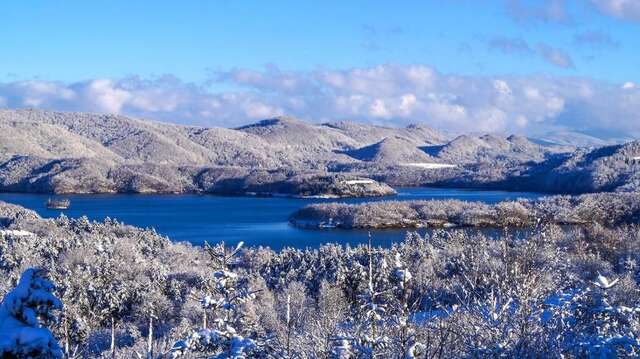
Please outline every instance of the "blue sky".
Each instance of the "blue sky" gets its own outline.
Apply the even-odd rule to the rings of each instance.
[[[536,131],[567,126],[563,118],[585,114],[566,114],[571,103],[567,88],[586,81],[596,90],[610,86],[606,94],[622,101],[612,88],[634,89],[640,81],[640,2],[631,0],[445,0],[441,1],[179,1],[17,1],[0,3],[0,36],[3,40],[0,62],[0,107],[49,107],[53,109],[115,112],[180,122],[213,125],[236,125],[264,115],[287,113],[319,122],[333,117],[397,125],[436,118],[439,127],[447,127],[446,114],[426,105],[410,111],[389,110],[402,102],[402,96],[415,95],[418,105],[439,98],[438,105],[459,105],[475,116],[490,116],[490,107],[464,99],[471,95],[450,84],[461,77],[478,87],[486,83],[495,90],[495,81],[505,81],[515,96],[543,77],[547,82],[546,98],[562,97],[564,109],[546,114],[510,113],[508,108],[493,106],[505,113],[500,119],[488,120],[481,130],[510,131]],[[328,73],[370,78],[393,72],[401,73],[379,81],[393,82],[393,88],[382,89],[384,93],[361,91],[325,81]],[[277,83],[283,76],[309,86],[295,88],[311,97],[314,92],[339,94],[320,103],[291,104],[284,98],[288,89]],[[438,73],[438,79],[417,88],[408,74],[412,66],[422,66]],[[150,93],[172,97],[176,105],[152,104]],[[348,105],[349,110],[338,110],[343,97],[358,102],[359,96],[368,96],[367,102]],[[451,121],[451,128],[466,126],[465,120]],[[318,114],[318,109],[330,104],[335,110]],[[209,110],[201,101],[220,102]],[[520,90],[513,88],[512,82],[519,82]],[[388,111],[378,111],[380,102]],[[413,83],[403,89],[402,81]],[[252,73],[253,80],[243,76]],[[104,100],[91,100],[103,95]]]
[[[187,80],[203,80],[211,70],[235,68],[261,68],[270,63],[291,70],[323,68],[346,68],[388,63],[427,63],[449,73],[480,74],[515,74],[544,73],[587,76],[614,81],[640,81],[640,72],[635,70],[640,60],[640,31],[637,24],[602,15],[590,7],[570,2],[574,18],[555,22],[513,16],[504,1],[460,1],[409,1],[396,4],[388,1],[333,1],[311,2],[289,1],[189,1],[181,2],[105,1],[27,1],[5,2],[0,6],[1,33],[5,55],[0,58],[4,79],[42,78],[69,81],[97,77],[119,77],[133,74],[146,76],[170,73]],[[562,49],[572,57],[576,68],[562,69],[535,57],[506,55],[487,46],[491,39],[499,36],[523,39],[533,44],[543,43]],[[577,44],[573,37],[586,32],[604,33],[619,45],[611,49]]]

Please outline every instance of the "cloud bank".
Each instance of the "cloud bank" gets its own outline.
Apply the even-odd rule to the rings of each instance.
[[[584,78],[540,76],[464,76],[441,73],[428,65],[389,65],[343,70],[285,71],[273,66],[261,71],[238,69],[215,73],[206,83],[189,83],[172,76],[149,79],[134,77],[119,79],[95,79],[73,83],[35,80],[0,83],[0,106],[11,108],[38,108],[69,111],[83,111],[116,113],[186,124],[231,127],[278,115],[290,115],[314,122],[349,120],[393,126],[419,123],[454,132],[471,132],[537,133],[560,129],[580,130],[593,133],[605,131],[613,135],[640,135],[640,87],[633,83],[613,84]],[[230,88],[234,90],[214,91],[215,88]]]

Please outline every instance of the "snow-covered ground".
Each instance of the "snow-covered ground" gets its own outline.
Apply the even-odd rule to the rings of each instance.
[[[371,184],[375,182],[372,180],[348,180],[344,182],[349,185],[356,184]]]
[[[451,164],[433,163],[415,162],[413,163],[400,163],[401,166],[410,167],[416,167],[426,169],[433,169],[450,168],[454,168],[458,166]]]
[[[0,230],[0,235],[15,236],[31,236],[36,235],[33,233],[28,231],[20,230]]]

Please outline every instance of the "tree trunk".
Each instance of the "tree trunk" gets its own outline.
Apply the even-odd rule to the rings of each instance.
[[[153,316],[150,316],[149,321],[148,341],[147,356],[148,359],[152,359],[153,357],[153,351],[152,347],[153,341]]]
[[[64,344],[64,353],[66,358],[68,358],[70,357],[69,352],[69,340],[68,325],[68,321],[66,316],[64,316],[64,337],[65,335]]]
[[[207,313],[206,309],[204,309],[203,316],[203,329],[207,329]]]
[[[287,294],[286,315],[287,335],[286,342],[286,346],[287,358],[291,357],[290,356],[290,341],[292,328],[291,321],[291,296]]]
[[[115,319],[112,315],[111,320],[111,355],[112,359],[115,359],[116,351],[116,342],[115,344],[116,338],[115,330],[116,328]]]

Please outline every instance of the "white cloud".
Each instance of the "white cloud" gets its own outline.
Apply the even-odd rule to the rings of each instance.
[[[390,118],[392,115],[390,111],[387,108],[383,100],[379,99],[375,99],[369,108],[369,114],[375,118]]]
[[[546,102],[546,109],[548,110],[547,115],[551,117],[556,115],[560,113],[564,108],[564,106],[565,102],[563,98],[557,97],[550,97]]]
[[[131,99],[132,95],[131,93],[121,88],[115,87],[113,81],[106,79],[91,80],[84,89],[84,96],[89,103],[93,102],[99,112],[119,113],[126,102]]]
[[[634,84],[614,84],[576,77],[526,76],[464,76],[440,73],[431,67],[422,65],[381,65],[366,68],[290,72],[271,67],[263,71],[239,69],[217,73],[213,79],[205,84],[186,83],[172,76],[149,79],[134,77],[119,79],[98,79],[69,84],[39,80],[0,83],[0,105],[13,108],[32,107],[60,110],[111,112],[181,123],[236,127],[259,119],[286,114],[313,121],[350,120],[396,126],[418,123],[459,132],[479,131],[532,133],[561,127],[570,129],[614,131],[640,133],[640,88]],[[210,90],[211,83],[223,85],[214,87],[235,89],[216,93]]]
[[[640,1],[636,0],[590,0],[596,7],[600,11],[604,14],[622,19],[634,21],[640,21]]]
[[[531,100],[535,100],[540,98],[541,95],[539,90],[535,87],[531,86],[526,86],[523,88],[523,92],[527,99]]]
[[[500,80],[494,80],[494,88],[500,95],[507,96],[511,96],[512,92],[509,86],[506,81]]]
[[[0,84],[0,96],[5,97],[5,101],[9,104],[16,103],[20,106],[36,107],[47,106],[50,102],[61,101],[69,101],[75,98],[76,94],[73,90],[58,82],[52,82],[33,80],[27,81],[19,81],[6,84]]]
[[[526,127],[528,123],[528,118],[527,120],[526,116],[520,115],[516,117],[516,121],[515,122],[518,127],[524,128]]]
[[[417,99],[415,95],[411,94],[406,94],[401,97],[401,102],[399,108],[401,112],[404,116],[410,116],[415,108],[417,104]]]
[[[264,119],[269,117],[273,117],[285,114],[281,110],[260,102],[254,101],[252,102],[250,101],[244,104],[244,111],[246,115],[250,119],[257,120]]]

